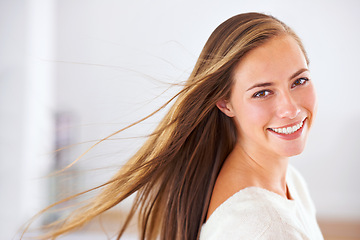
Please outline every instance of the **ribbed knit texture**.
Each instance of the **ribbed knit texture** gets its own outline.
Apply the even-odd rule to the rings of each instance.
[[[290,165],[287,174],[287,183],[290,194],[293,200],[288,200],[273,192],[257,187],[248,187],[236,193],[217,208],[203,226],[201,233],[200,240],[274,240],[324,240],[316,220],[314,204],[311,199],[305,182],[301,175]]]

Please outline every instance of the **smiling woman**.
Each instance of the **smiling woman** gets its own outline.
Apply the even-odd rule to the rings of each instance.
[[[205,239],[271,239],[321,239],[322,237],[315,220],[312,203],[308,196],[304,195],[307,191],[302,179],[292,168],[288,169],[288,157],[299,154],[303,151],[308,133],[313,121],[316,110],[316,97],[314,87],[310,79],[306,56],[296,40],[287,34],[282,34],[269,40],[260,46],[247,53],[235,67],[233,73],[234,84],[229,98],[217,102],[218,108],[229,117],[233,119],[237,130],[238,141],[234,149],[226,159],[217,178],[212,195],[208,212],[208,221],[205,225],[202,233]],[[298,229],[298,222],[307,227],[302,230]],[[301,219],[288,213],[292,212],[301,215]],[[298,207],[293,204],[296,202],[307,207]],[[222,227],[216,226],[220,221]]]
[[[234,85],[230,99],[219,101],[217,105],[228,117],[233,117],[238,130],[239,142],[250,156],[261,150],[263,156],[259,156],[259,159],[268,160],[269,156],[273,156],[277,159],[297,155],[303,151],[310,126],[312,125],[313,117],[316,111],[316,100],[315,91],[309,75],[306,57],[293,37],[285,35],[275,37],[265,44],[249,52],[235,68],[233,74]]]
[[[234,16],[223,23],[212,33],[183,89],[167,102],[163,107],[175,100],[174,104],[144,145],[112,179],[102,185],[102,192],[87,204],[42,237],[52,239],[82,226],[137,192],[131,211],[119,232],[117,239],[122,236],[130,220],[139,209],[140,239],[192,240],[197,239],[303,239],[323,239],[315,218],[315,209],[301,175],[292,167],[288,165],[288,158],[302,152],[316,112],[316,97],[308,69],[308,60],[300,39],[289,27],[272,16],[256,13],[247,13]],[[154,113],[143,119],[151,117]]]

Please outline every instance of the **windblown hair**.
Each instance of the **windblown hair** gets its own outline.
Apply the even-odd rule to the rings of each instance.
[[[300,40],[290,28],[274,17],[258,13],[246,13],[232,17],[217,27],[208,40],[202,51],[194,68],[183,89],[170,100],[163,107],[175,100],[169,111],[146,142],[118,173],[109,181],[102,185],[102,191],[85,206],[79,209],[60,226],[46,235],[44,239],[53,239],[65,233],[79,228],[95,217],[112,208],[134,193],[137,193],[131,210],[118,234],[118,240],[122,236],[130,221],[138,210],[139,214],[140,239],[187,240],[198,239],[202,225],[205,221],[213,187],[223,163],[237,142],[237,132],[234,122],[217,108],[216,103],[220,100],[230,98],[233,82],[232,74],[235,67],[249,51],[263,44],[273,37],[286,34],[292,36],[298,43],[306,58],[306,53]]]

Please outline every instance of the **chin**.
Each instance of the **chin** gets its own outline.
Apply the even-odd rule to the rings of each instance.
[[[286,149],[282,149],[281,154],[282,156],[287,157],[291,157],[296,156],[302,153],[304,149],[305,146],[303,145],[301,146],[292,146]]]

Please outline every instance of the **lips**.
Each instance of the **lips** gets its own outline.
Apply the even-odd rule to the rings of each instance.
[[[290,126],[277,128],[271,128],[269,129],[277,133],[290,134],[294,133],[295,132],[300,129],[303,125],[304,120],[302,121],[301,122]]]
[[[290,140],[294,139],[300,136],[302,132],[303,128],[304,124],[305,126],[306,117],[305,119],[299,122],[288,125],[282,127],[276,128],[268,128],[269,131],[273,133],[282,138]]]

